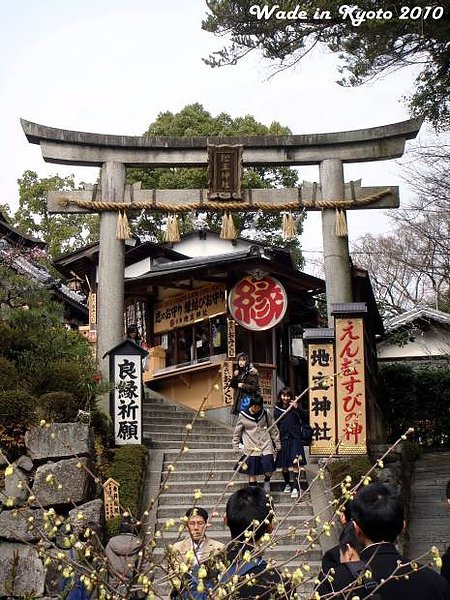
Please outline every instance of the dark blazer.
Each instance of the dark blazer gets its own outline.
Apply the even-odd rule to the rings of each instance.
[[[409,566],[397,568],[397,562],[408,563],[408,560],[400,555],[393,544],[384,542],[366,547],[361,554],[361,560],[366,562],[372,573],[372,579],[377,582],[388,579],[396,570],[397,579],[392,579],[383,584],[377,591],[380,595],[382,600],[450,600],[450,590],[444,578],[429,568],[421,566],[419,570],[415,571]],[[321,584],[318,591],[321,597],[332,590],[339,591],[352,584],[353,579],[349,569],[344,564],[336,569],[333,583],[326,581]],[[408,580],[400,576],[408,574]],[[345,594],[340,594],[336,598],[343,598]],[[359,591],[355,589],[355,593],[357,596]]]
[[[446,548],[446,552],[442,555],[442,560],[441,575],[445,577],[450,587],[450,545]]]
[[[268,569],[267,562],[262,558],[257,565],[246,573],[252,577],[252,581],[239,586],[236,595],[228,596],[241,600],[253,600],[257,597],[260,600],[266,600],[283,599],[290,596],[291,586],[289,580],[283,580],[281,573],[275,568]],[[253,550],[251,546],[242,545],[238,543],[231,545],[226,553],[226,559],[228,564],[234,564],[238,565],[243,564],[242,561],[238,556],[242,557],[246,549]],[[278,593],[276,588],[280,583],[284,583],[286,591]]]
[[[339,567],[341,563],[340,562],[340,548],[338,544],[324,553],[322,558],[321,571],[319,578],[321,578],[328,573],[331,568],[335,569]]]

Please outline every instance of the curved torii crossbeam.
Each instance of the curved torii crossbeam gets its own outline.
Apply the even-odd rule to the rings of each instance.
[[[406,140],[415,138],[423,121],[419,119],[413,119],[394,124],[365,129],[342,132],[296,135],[211,137],[164,137],[111,135],[81,132],[48,127],[21,119],[22,128],[29,142],[40,145],[44,160],[49,162],[82,166],[101,166],[107,162],[118,162],[131,167],[199,167],[208,165],[207,145],[240,145],[244,147],[243,164],[247,166],[293,166],[318,164],[327,159],[339,159],[344,163],[363,162],[393,159],[403,155]]]

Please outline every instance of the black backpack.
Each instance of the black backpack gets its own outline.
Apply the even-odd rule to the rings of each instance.
[[[381,600],[381,596],[378,592],[374,592],[380,583],[372,579],[367,579],[364,575],[365,571],[370,569],[364,561],[358,560],[360,561],[352,561],[344,563],[342,564],[350,571],[352,578],[360,584],[357,590],[355,588],[355,594],[359,596],[360,599],[369,597],[374,600]]]

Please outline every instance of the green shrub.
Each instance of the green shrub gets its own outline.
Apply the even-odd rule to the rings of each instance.
[[[9,426],[18,423],[28,426],[34,423],[36,416],[37,401],[35,397],[25,390],[19,389],[0,390],[0,422],[5,426]]]
[[[24,436],[27,429],[36,422],[36,398],[23,389],[16,389],[14,390],[0,390],[0,446],[6,449],[10,460],[14,460],[20,456],[25,450]]]
[[[8,324],[4,321],[0,319],[0,353],[6,354],[10,348],[12,341],[12,333],[11,329]]]
[[[414,440],[424,447],[450,447],[450,369],[426,367],[419,368],[414,366],[390,364],[380,367],[380,393],[379,402],[388,427],[388,441],[393,442],[397,439],[411,426],[415,429]]]
[[[18,374],[14,363],[2,356],[0,356],[0,390],[4,390],[13,389],[17,387],[18,381]]]
[[[361,481],[361,478],[369,471],[372,466],[372,464],[366,455],[359,455],[343,460],[338,460],[328,464],[327,468],[330,474],[331,484],[333,489],[333,493],[336,498],[340,498],[342,494],[341,489],[339,484],[349,475],[352,479],[352,487]],[[372,473],[372,479],[376,478]]]
[[[92,377],[88,366],[80,362],[73,360],[56,361],[46,364],[42,369],[38,377],[33,386],[35,393],[39,395],[50,392],[66,392],[82,398],[85,404],[89,399],[87,396],[87,383]]]
[[[39,417],[48,421],[61,422],[72,422],[76,419],[78,411],[81,408],[80,401],[74,398],[70,393],[62,391],[57,391],[44,394],[39,397],[38,404]]]
[[[115,450],[113,461],[107,475],[120,483],[119,496],[121,508],[136,517],[139,515],[141,506],[141,496],[145,479],[146,469],[147,449],[142,445],[126,445],[120,447]],[[120,522],[120,518],[110,519],[106,524],[108,538],[117,533]]]

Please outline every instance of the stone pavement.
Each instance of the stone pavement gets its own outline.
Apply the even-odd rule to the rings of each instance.
[[[408,528],[410,537],[409,550],[409,558],[415,558],[426,553],[433,544],[443,552],[450,543],[450,508],[447,503],[445,491],[447,481],[450,479],[450,451],[446,452],[435,452],[427,453],[415,463],[412,481],[411,498],[411,514]]]

